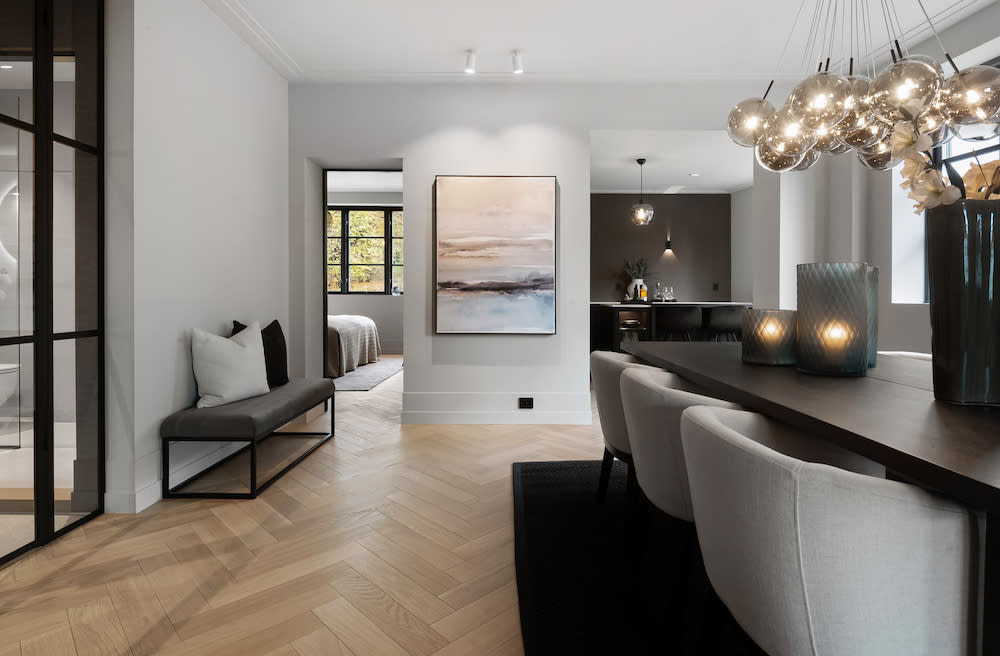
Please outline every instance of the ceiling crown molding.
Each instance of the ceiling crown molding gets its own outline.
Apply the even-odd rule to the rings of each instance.
[[[281,75],[290,81],[300,80],[305,71],[271,36],[250,14],[238,0],[203,0],[225,23],[275,69]]]

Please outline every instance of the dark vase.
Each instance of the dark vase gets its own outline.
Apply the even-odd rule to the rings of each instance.
[[[937,399],[961,404],[1000,405],[1000,271],[1000,234],[1000,200],[963,200],[950,205],[943,205],[927,210],[925,216],[932,339],[934,393]]]

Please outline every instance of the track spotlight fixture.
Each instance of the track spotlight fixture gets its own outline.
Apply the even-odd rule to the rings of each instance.
[[[523,61],[521,53],[519,50],[512,50],[512,70],[513,74],[521,74],[524,72]]]
[[[476,55],[474,51],[470,49],[471,50],[466,50],[464,73],[469,74],[476,74]]]

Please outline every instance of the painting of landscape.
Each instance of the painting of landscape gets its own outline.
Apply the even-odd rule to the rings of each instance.
[[[436,267],[436,333],[555,334],[555,226],[556,178],[546,177],[437,176],[435,186]]]

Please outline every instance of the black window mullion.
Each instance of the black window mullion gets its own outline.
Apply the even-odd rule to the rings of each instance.
[[[383,206],[354,206],[332,205],[326,205],[327,211],[334,210],[340,211],[341,215],[341,279],[340,292],[327,292],[331,293],[356,294],[390,294],[392,285],[392,248],[396,238],[392,236],[392,213],[402,209],[401,207]],[[382,292],[374,292],[350,291],[350,268],[352,264],[350,253],[349,217],[352,211],[381,211],[383,215],[383,232],[381,236],[374,235],[359,237],[366,239],[381,239],[383,243],[383,277],[384,287]],[[374,265],[364,264],[364,266],[380,266]],[[324,262],[328,261],[324,255]]]

